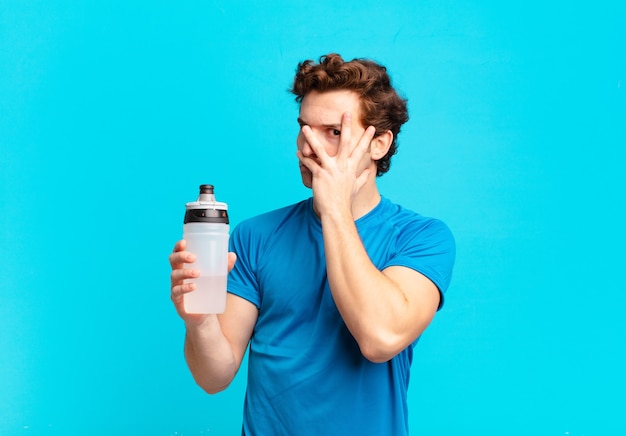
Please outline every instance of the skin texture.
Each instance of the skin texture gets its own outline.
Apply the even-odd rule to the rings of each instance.
[[[303,97],[298,120],[300,129],[296,140],[302,183],[313,190],[314,208],[322,223],[328,277],[333,298],[346,325],[358,343],[364,357],[374,362],[388,361],[412,343],[431,322],[439,303],[439,291],[431,281],[414,270],[396,266],[380,271],[372,264],[360,240],[354,221],[371,211],[380,201],[376,180],[376,161],[385,155],[394,137],[390,130],[374,138],[374,127],[361,125],[358,94],[347,90],[337,90],[321,93],[312,91]],[[219,392],[229,385],[239,368],[258,316],[256,307],[242,298],[228,293],[226,313],[219,315],[195,315],[184,313],[183,294],[193,290],[195,285],[185,283],[185,279],[196,277],[199,272],[183,265],[193,263],[194,255],[186,251],[185,241],[178,241],[171,256],[171,297],[178,313],[186,325],[185,355],[190,369],[197,383],[209,393]],[[229,253],[229,271],[237,260],[234,253]]]

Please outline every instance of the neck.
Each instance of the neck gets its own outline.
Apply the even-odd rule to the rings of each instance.
[[[366,184],[356,195],[353,200],[351,209],[353,218],[355,221],[368,213],[378,205],[380,201],[380,196],[375,182]]]

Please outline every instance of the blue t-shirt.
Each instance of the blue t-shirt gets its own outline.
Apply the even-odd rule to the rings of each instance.
[[[312,198],[305,201],[246,220],[236,227],[231,236],[231,251],[237,253],[238,259],[228,279],[228,291],[253,303],[260,310],[249,348],[248,383],[244,407],[243,431],[247,435],[403,435],[408,433],[407,391],[414,344],[386,363],[373,363],[364,358],[338,311],[331,295],[327,276],[321,222],[314,212]],[[420,272],[437,285],[442,297],[450,282],[455,250],[452,234],[443,222],[408,211],[383,197],[374,209],[355,222],[365,248],[373,264],[380,270],[390,266],[404,266]]]

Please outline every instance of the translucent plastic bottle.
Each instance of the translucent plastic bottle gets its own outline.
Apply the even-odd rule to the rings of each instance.
[[[227,257],[228,253],[229,223],[226,203],[216,202],[213,185],[200,185],[200,193],[197,201],[186,203],[186,212],[184,221],[183,238],[187,243],[186,250],[196,255],[196,262],[185,266],[200,270],[199,278],[185,280],[196,284],[196,289],[184,295],[184,308],[187,313],[199,313],[203,314],[216,313],[224,313],[226,304],[226,289],[228,269]]]

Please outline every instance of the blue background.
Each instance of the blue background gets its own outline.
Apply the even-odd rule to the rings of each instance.
[[[413,435],[610,435],[626,432],[625,286],[622,275],[625,260],[626,24],[624,2],[456,1],[238,1],[0,1],[0,435],[168,435],[237,434],[240,428],[245,369],[227,392],[211,397],[195,386],[182,357],[184,328],[169,301],[169,252],[182,233],[184,203],[194,199],[199,183],[215,183],[219,200],[230,203],[232,223],[310,195],[300,182],[295,153],[297,105],[286,91],[299,61],[335,51],[347,58],[370,57],[388,66],[396,86],[408,97],[411,119],[403,130],[390,173],[379,179],[382,194],[423,214],[442,218],[454,231],[458,245],[458,260],[446,304],[417,347],[410,388],[410,424]]]

